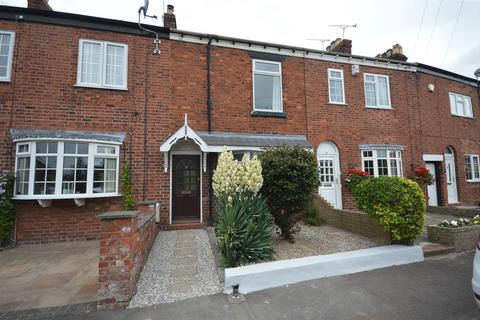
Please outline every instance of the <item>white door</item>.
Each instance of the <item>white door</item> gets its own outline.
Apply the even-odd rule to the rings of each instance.
[[[342,209],[341,184],[340,175],[339,154],[338,149],[334,143],[327,141],[322,143],[321,143],[317,150],[317,160],[321,185],[319,191],[320,196],[330,203],[335,209]]]
[[[457,185],[456,181],[455,162],[453,151],[452,152],[451,148],[447,148],[447,154],[445,154],[446,177],[447,188],[448,198],[448,203],[458,203]]]
[[[428,202],[429,206],[438,206],[438,198],[436,180],[436,175],[435,164],[433,163],[426,163],[426,168],[429,170],[433,177],[433,183],[427,187],[428,198]]]

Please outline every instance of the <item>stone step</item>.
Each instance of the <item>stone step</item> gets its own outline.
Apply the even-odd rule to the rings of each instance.
[[[204,225],[201,223],[174,223],[176,224],[172,224],[167,227],[168,230],[183,230],[196,229],[200,229],[204,228]]]
[[[425,258],[429,257],[441,255],[444,255],[455,252],[455,248],[453,247],[438,243],[425,242],[421,242],[420,244],[422,248],[424,255]]]

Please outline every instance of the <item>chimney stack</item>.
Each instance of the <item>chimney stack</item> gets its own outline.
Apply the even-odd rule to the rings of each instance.
[[[33,9],[37,9],[53,11],[49,4],[48,5],[48,0],[28,0],[28,2],[27,7]]]
[[[326,50],[330,52],[333,52],[347,54],[351,55],[352,44],[352,40],[338,38],[329,45]]]
[[[171,29],[176,29],[177,27],[176,22],[176,18],[174,12],[174,6],[170,4],[168,5],[167,6],[167,12],[163,14],[165,15],[163,17],[164,27]]]
[[[380,58],[395,60],[405,62],[407,61],[408,57],[403,54],[403,49],[401,45],[397,44],[394,44],[391,49],[389,49],[383,53],[379,54],[375,57]]]

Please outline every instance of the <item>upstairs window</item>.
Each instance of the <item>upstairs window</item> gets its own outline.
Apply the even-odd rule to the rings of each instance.
[[[365,73],[364,76],[364,83],[365,99],[366,107],[375,108],[391,109],[390,95],[389,82],[389,77],[383,75],[369,74]]]
[[[253,94],[254,110],[257,111],[282,112],[283,109],[282,94],[281,63],[261,60],[253,60]]]
[[[468,96],[450,92],[449,95],[451,111],[452,116],[453,115],[465,117],[473,117],[471,98]]]
[[[362,150],[362,169],[367,172],[368,172],[370,176],[376,177],[383,176],[397,176],[401,177],[403,175],[402,162],[402,152],[399,150],[378,149],[374,150]]]
[[[329,96],[329,103],[345,104],[344,83],[344,77],[343,70],[332,69],[328,69],[328,74]]]
[[[116,89],[127,89],[128,49],[128,45],[115,43],[81,39],[79,46],[79,53],[77,73],[77,86],[83,86]]]
[[[479,156],[477,155],[466,154],[464,157],[465,170],[466,176],[466,180],[470,182],[480,182],[480,163]]]
[[[32,141],[18,143],[16,155],[16,179],[15,196],[20,199],[51,199],[82,198],[118,195],[119,146],[115,145],[66,141]]]
[[[11,69],[13,57],[13,50],[15,34],[14,32],[0,30],[0,81],[10,81],[11,77]]]

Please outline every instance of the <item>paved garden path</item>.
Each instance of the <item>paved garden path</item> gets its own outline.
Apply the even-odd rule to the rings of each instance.
[[[143,270],[137,286],[137,290],[129,305],[130,308],[140,307],[183,300],[188,298],[220,293],[222,289],[214,262],[211,248],[206,230],[187,230],[183,231],[163,231],[159,233]]]

